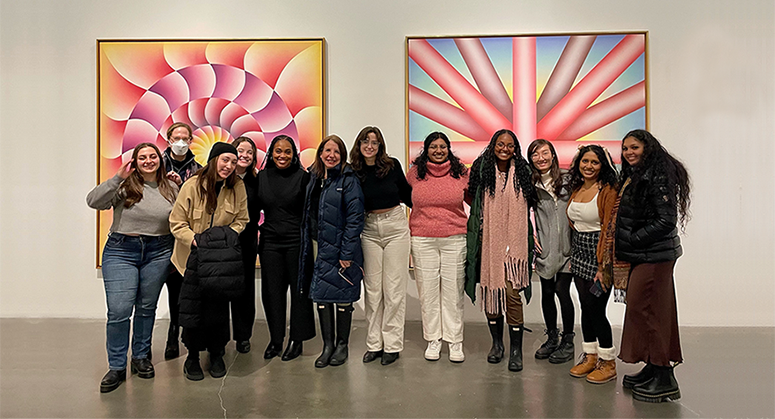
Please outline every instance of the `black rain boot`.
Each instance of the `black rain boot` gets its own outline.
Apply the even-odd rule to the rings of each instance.
[[[681,396],[677,381],[674,375],[674,371],[672,366],[660,366],[652,365],[653,375],[652,379],[642,384],[636,385],[632,388],[632,395],[635,400],[653,403],[658,403],[670,400],[678,400]]]
[[[488,363],[498,364],[503,359],[504,353],[503,332],[504,324],[504,320],[502,316],[495,319],[488,319],[488,325],[492,338],[492,346],[487,356]]]
[[[510,345],[510,349],[508,367],[509,371],[521,371],[523,367],[522,349],[523,333],[524,329],[522,325],[514,326],[509,325]]]
[[[334,321],[334,308],[332,303],[326,303],[324,304],[318,304],[318,315],[320,324],[321,334],[324,346],[321,355],[315,360],[315,368],[323,368],[329,365],[332,356],[334,352],[334,342],[335,338]]]
[[[353,305],[337,306],[336,321],[336,326],[337,340],[335,350],[330,360],[330,366],[338,366],[344,364],[348,357],[348,346],[352,320],[352,313],[354,310]]]
[[[549,362],[553,364],[559,364],[567,362],[573,360],[575,355],[575,349],[574,344],[575,332],[570,332],[568,333],[563,333],[562,338],[560,344],[556,350],[549,356]]]
[[[289,338],[288,344],[282,356],[281,361],[289,361],[294,359],[298,357],[302,354],[303,350],[303,341],[296,341]]]
[[[554,351],[558,349],[560,341],[559,338],[559,330],[555,328],[546,330],[547,339],[535,353],[535,359],[545,359],[549,358]]]
[[[636,385],[642,384],[652,379],[653,377],[653,364],[647,363],[638,373],[631,375],[624,375],[623,377],[622,386],[627,389],[632,389]]]
[[[179,357],[179,326],[174,324],[170,323],[166,345],[164,355],[165,360],[170,360]]]

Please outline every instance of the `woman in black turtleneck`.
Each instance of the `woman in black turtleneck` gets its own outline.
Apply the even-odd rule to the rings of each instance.
[[[279,135],[273,139],[265,159],[265,165],[258,175],[258,205],[264,213],[264,221],[259,228],[260,232],[258,251],[261,268],[261,279],[262,301],[270,334],[270,342],[264,354],[264,359],[270,359],[280,354],[285,336],[286,324],[286,301],[289,284],[291,289],[290,339],[282,357],[283,361],[291,360],[302,354],[302,342],[315,336],[314,314],[311,300],[299,293],[297,284],[301,239],[301,226],[306,187],[311,175],[301,168],[296,146],[292,138],[285,135]]]

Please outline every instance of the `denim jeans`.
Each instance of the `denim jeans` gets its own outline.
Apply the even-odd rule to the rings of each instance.
[[[155,236],[129,236],[118,233],[111,233],[104,248],[102,269],[108,310],[107,314],[106,343],[110,370],[121,370],[126,368],[129,342],[130,318],[134,308],[134,323],[132,341],[132,356],[136,359],[145,358],[149,352],[157,305],[161,289],[169,272],[174,241],[173,235]]]

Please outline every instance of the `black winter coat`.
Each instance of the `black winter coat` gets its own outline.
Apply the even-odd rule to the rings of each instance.
[[[359,180],[348,164],[342,174],[338,166],[329,170],[321,191],[319,208],[310,208],[310,197],[316,182],[320,182],[313,172],[306,189],[304,214],[302,220],[302,242],[299,275],[299,288],[303,296],[309,289],[309,298],[315,302],[328,303],[351,303],[360,299],[360,284],[363,278],[363,257],[360,235],[364,226],[364,199]],[[313,260],[310,211],[318,211],[318,258]],[[340,260],[352,261],[351,266],[339,275]]]
[[[242,257],[238,234],[228,226],[218,226],[207,229],[203,233],[195,235],[196,246],[192,246],[187,263],[180,295],[180,325],[189,328],[202,327],[211,315],[202,308],[208,305],[202,304],[206,300],[214,300],[227,301],[240,296],[244,291],[245,286]]]
[[[617,258],[634,264],[673,261],[682,255],[682,249],[676,225],[677,221],[677,211],[675,185],[671,185],[666,175],[652,167],[645,170],[635,186],[631,185],[626,188],[622,196],[617,218],[615,251]]]

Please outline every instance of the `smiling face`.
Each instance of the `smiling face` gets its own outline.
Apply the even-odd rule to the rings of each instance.
[[[371,160],[375,159],[380,147],[380,143],[375,133],[372,132],[367,135],[367,137],[360,141],[360,146],[359,144],[361,155],[367,160]]]
[[[596,153],[592,151],[587,151],[581,158],[579,166],[579,170],[585,180],[590,181],[597,181],[601,168],[601,163]]]
[[[160,158],[154,147],[144,147],[138,151],[136,158],[135,165],[140,174],[144,176],[149,175],[154,175],[160,166]]]
[[[627,137],[622,144],[622,157],[627,161],[630,166],[636,166],[640,161],[644,151],[644,144],[640,141],[633,137]]]
[[[291,145],[289,141],[283,139],[277,141],[274,146],[272,150],[272,159],[278,169],[285,169],[290,167],[292,161],[293,155],[293,150]]]
[[[536,149],[530,157],[533,165],[539,172],[543,174],[547,173],[551,169],[554,158],[548,145],[543,145]]]
[[[497,139],[494,148],[494,152],[497,159],[501,161],[507,161],[511,159],[514,155],[515,149],[515,144],[513,138],[509,134],[503,133]]]
[[[216,167],[218,176],[223,180],[229,177],[234,171],[237,165],[238,158],[234,154],[228,153],[223,153],[218,156],[216,160]]]
[[[336,142],[329,140],[324,146],[321,152],[320,157],[324,164],[327,169],[331,169],[335,167],[339,164],[341,160],[341,156],[339,148]]]
[[[446,162],[448,158],[449,153],[449,149],[446,142],[442,138],[438,138],[430,143],[428,147],[428,157],[431,162],[438,164]]]
[[[239,144],[237,148],[238,154],[238,158],[237,165],[243,170],[249,168],[254,162],[255,158],[255,154],[252,146],[248,141],[244,141]]]

